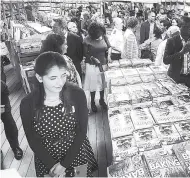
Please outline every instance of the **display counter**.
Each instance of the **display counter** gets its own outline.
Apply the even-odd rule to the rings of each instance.
[[[132,59],[134,60],[120,59],[109,64],[109,70],[105,74],[109,84],[107,97],[108,107],[108,117],[110,128],[112,143],[112,164],[108,169],[108,175],[114,177],[190,177],[190,100],[189,89],[185,86],[181,84],[176,84],[172,79],[167,76],[167,68],[160,66],[155,66],[149,59]]]

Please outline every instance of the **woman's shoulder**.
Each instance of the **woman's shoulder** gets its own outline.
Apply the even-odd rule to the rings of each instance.
[[[69,92],[70,93],[70,97],[73,99],[77,99],[82,97],[85,96],[84,90],[77,85],[70,82],[68,82],[64,85],[66,85],[66,92]]]

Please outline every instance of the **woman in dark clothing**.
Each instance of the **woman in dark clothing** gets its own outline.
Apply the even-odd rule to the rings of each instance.
[[[105,37],[106,32],[105,28],[101,24],[96,22],[92,22],[89,28],[88,33],[89,34],[84,40],[84,54],[86,58],[85,62],[86,64],[86,74],[84,82],[84,90],[89,91],[90,91],[91,97],[91,108],[93,112],[97,112],[97,108],[95,104],[95,95],[96,91],[100,91],[100,98],[99,102],[101,106],[105,109],[107,109],[107,106],[104,100],[104,90],[106,86],[104,81],[103,80],[100,69],[99,69],[98,65],[101,65],[103,68],[103,70],[106,70],[108,61],[107,60],[107,52],[110,45],[106,36]],[[93,60],[96,59],[97,63],[98,64],[94,64]]]
[[[97,163],[94,157],[94,155],[88,139],[86,136],[88,119],[87,103],[84,91],[77,86],[66,82],[68,73],[67,64],[63,56],[55,52],[44,52],[36,60],[35,69],[37,81],[36,89],[22,100],[20,107],[20,112],[24,130],[29,144],[34,153],[35,166],[37,177],[42,177],[47,174],[54,176],[66,175],[67,176],[74,176],[74,168],[80,165],[87,164],[87,176],[92,176],[92,172],[97,169]]]
[[[54,52],[58,52],[59,53],[63,56],[67,63],[67,66],[69,70],[69,76],[67,78],[69,82],[73,82],[73,83],[78,85],[81,89],[82,87],[81,80],[79,74],[74,65],[71,59],[66,55],[65,54],[67,51],[67,46],[66,42],[65,37],[57,34],[49,34],[43,42],[42,45],[40,52],[41,53],[50,51]]]
[[[4,111],[1,110],[1,119],[4,125],[4,126],[6,137],[13,151],[15,159],[19,160],[22,159],[23,155],[23,151],[22,150],[19,146],[18,135],[18,130],[14,119],[11,113],[11,107],[9,99],[9,91],[7,86],[5,82],[1,80],[1,107],[4,106],[2,109],[4,108]]]

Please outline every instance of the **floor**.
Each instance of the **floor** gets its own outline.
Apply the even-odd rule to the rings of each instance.
[[[19,135],[18,137],[20,145],[24,152],[24,156],[22,160],[18,161],[14,158],[13,153],[10,147],[5,135],[3,123],[1,121],[1,148],[3,152],[3,162],[5,168],[15,168],[22,177],[35,177],[35,170],[34,166],[33,153],[28,144],[22,125],[19,112],[19,106],[22,98],[26,95],[23,88],[16,75],[12,65],[7,65],[9,66],[5,66],[5,71],[7,78],[7,83],[10,93],[10,100],[12,108],[12,115],[15,120],[17,127],[19,131]],[[111,149],[112,149],[110,132],[108,123],[107,112],[100,110],[102,109],[98,106],[98,111],[96,114],[92,113],[89,115],[88,132],[88,136],[93,149],[97,160],[99,165],[99,170],[95,174],[96,177],[107,177],[107,165],[109,165],[111,161]],[[98,94],[96,99],[98,100]]]

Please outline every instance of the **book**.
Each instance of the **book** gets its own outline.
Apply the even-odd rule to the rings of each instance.
[[[129,135],[125,136],[112,139],[113,156],[113,162],[116,162],[121,161],[129,158],[126,157],[130,157],[137,154],[138,153],[138,149],[136,145],[136,143],[134,139],[133,135]]]
[[[155,74],[157,75],[158,74],[166,74],[167,72],[167,68],[163,66],[151,66],[149,67],[154,73]]]
[[[152,127],[155,122],[154,121],[148,109],[149,108],[145,108],[141,109],[131,110],[131,118],[133,123],[136,130],[138,129],[149,128],[147,127]]]
[[[181,141],[181,138],[175,126],[171,123],[164,123],[166,124],[155,125],[154,128],[157,135],[161,142],[162,143],[164,142],[165,143],[169,145],[169,144],[173,144],[178,143]]]
[[[153,101],[154,104],[152,104],[156,107],[163,108],[167,108],[167,107],[175,105],[178,106],[179,104],[175,98],[169,95],[170,96],[160,97],[154,98]]]
[[[107,101],[109,109],[110,108],[117,107],[118,106],[115,100],[115,98],[113,94],[108,94]]]
[[[154,75],[150,74],[150,75],[141,74],[140,77],[143,82],[146,83],[152,82],[156,80]]]
[[[118,103],[119,107],[121,105],[131,104],[131,98],[129,94],[130,93],[124,92],[122,93],[115,93],[114,95],[116,103]]]
[[[120,59],[119,62],[121,68],[125,68],[133,66],[132,65],[131,61],[126,59]]]
[[[189,177],[190,175],[190,141],[185,141],[187,142],[183,142],[178,144],[173,145],[173,148],[174,152],[177,157],[183,168],[186,172]]]
[[[119,77],[117,78],[112,78],[111,81],[111,85],[114,86],[123,86],[128,84],[125,78],[123,77]]]
[[[153,75],[153,72],[150,68],[146,67],[142,67],[140,68],[136,68],[140,76],[141,75],[148,75],[146,76],[150,75]]]
[[[159,74],[154,73],[154,75],[157,80],[160,79],[167,79],[168,78],[167,74],[163,73],[157,73]]]
[[[110,62],[112,63],[108,63],[109,70],[110,69],[115,68],[119,68],[120,64],[119,65],[119,61],[115,60],[115,61]]]
[[[111,91],[113,94],[117,94],[115,93],[119,94],[120,92],[120,94],[124,93],[128,93],[128,88],[125,86],[111,86]]]
[[[123,76],[123,75],[120,69],[116,70],[109,70],[105,72],[105,75],[107,79],[118,78]]]
[[[132,62],[132,66],[135,67],[142,67],[151,65],[153,62],[149,59],[132,59],[131,62]]]
[[[183,120],[186,120],[189,116],[187,109],[183,106],[170,106],[163,108],[159,108],[153,107],[149,108],[152,115],[156,123],[159,124],[170,122],[175,122]]]
[[[179,95],[178,96],[177,94],[176,99],[179,103],[181,105],[190,103],[190,97],[189,93],[184,93]]]
[[[121,68],[122,73],[125,77],[130,76],[139,76],[139,75],[136,69],[134,68]]]
[[[178,132],[184,141],[185,140],[190,140],[190,120],[184,120],[186,121],[182,121],[174,123],[175,126]]]
[[[141,76],[125,76],[125,79],[128,85],[132,85],[140,83],[142,83],[142,81],[140,77]]]
[[[112,177],[135,178],[145,178],[149,176],[148,172],[144,164],[143,163],[141,156],[137,154],[137,155],[130,157],[122,161],[116,163],[110,166],[109,166],[108,170],[108,174]]]
[[[123,114],[122,113],[111,115],[109,112],[109,119],[108,117],[110,129],[112,139],[113,138],[119,137],[123,136],[132,134],[132,133],[134,129],[133,124],[131,120],[129,112],[127,115],[127,113]]]
[[[145,150],[150,150],[158,148],[162,147],[161,146],[160,141],[153,127],[149,128],[148,128],[134,131],[133,133],[137,146],[139,149],[140,150],[147,151]]]
[[[175,154],[171,154],[168,152],[164,151],[165,150],[162,148],[157,149],[144,152],[144,157],[150,172],[152,178],[157,177],[162,178],[169,177],[167,178],[174,177],[185,177],[187,176],[184,169],[183,168],[180,163]]]

